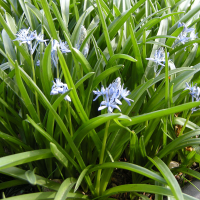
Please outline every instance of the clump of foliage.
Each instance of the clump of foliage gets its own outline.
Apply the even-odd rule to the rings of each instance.
[[[0,183],[1,189],[30,183],[38,187],[39,192],[6,198],[9,199],[98,199],[111,199],[118,198],[114,194],[122,194],[128,192],[130,199],[149,199],[143,193],[155,194],[155,199],[161,199],[165,196],[179,200],[194,198],[182,193],[179,185],[174,175],[180,172],[200,179],[200,174],[190,168],[194,162],[200,163],[199,94],[200,48],[199,50],[200,5],[198,1],[128,0],[111,1],[103,0],[89,1],[49,0],[27,0],[11,1],[0,1],[0,22],[1,26],[0,49],[0,142],[0,172],[16,179]],[[111,181],[116,168],[122,169],[131,175],[128,183],[112,186]],[[171,161],[179,162],[179,167],[168,169]],[[61,183],[55,182],[54,179],[62,179]],[[126,161],[119,161],[123,156]],[[187,151],[187,147],[191,147],[191,151]]]

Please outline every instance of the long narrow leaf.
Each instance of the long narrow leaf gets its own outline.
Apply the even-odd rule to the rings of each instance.
[[[167,165],[160,159],[161,158],[155,157],[153,159],[149,157],[149,160],[158,168],[160,172],[163,176],[167,182],[176,199],[177,200],[184,200],[182,192],[178,183],[174,176],[171,172]]]

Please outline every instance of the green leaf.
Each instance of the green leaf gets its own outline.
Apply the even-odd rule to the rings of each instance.
[[[0,173],[13,177],[19,179],[23,180],[28,182],[28,180],[26,176],[25,177],[25,173],[26,171],[16,167],[8,167],[10,168],[2,169],[1,168]],[[53,181],[47,179],[38,175],[36,175],[36,179],[37,183],[36,184],[41,186],[44,187],[57,191],[59,189],[60,185],[60,184]]]
[[[89,169],[88,173],[90,173],[97,170],[101,169],[118,168],[127,170],[141,174],[149,178],[157,181],[161,183],[166,184],[166,181],[160,176],[156,173],[145,168],[138,165],[133,164],[125,162],[107,162],[100,165],[97,165],[90,169]]]
[[[109,60],[107,65],[109,65],[109,66],[113,64],[117,59],[124,59],[128,60],[132,62],[137,62],[137,60],[129,55],[125,54],[114,54]]]
[[[162,38],[170,38],[175,40],[176,39],[178,38],[172,35],[168,36],[170,35],[155,35],[157,36],[153,36],[146,39],[146,42],[151,41],[155,39]]]
[[[90,131],[104,123],[112,119],[114,119],[120,116],[122,114],[120,113],[110,113],[108,114],[101,115],[92,119],[91,119],[83,124],[84,125],[80,126],[78,130],[74,133],[73,138],[74,142],[78,148],[84,138]]]
[[[11,197],[6,198],[6,199],[11,200],[28,200],[26,199],[35,200],[46,200],[50,199],[51,200],[55,198],[56,194],[56,192],[39,192],[37,193],[25,194],[17,196]],[[67,198],[76,200],[89,199],[88,196],[82,194],[68,193]]]
[[[0,0],[0,4],[2,8],[3,7],[6,11],[7,12],[10,14],[12,13],[10,8],[9,3],[5,2],[4,0]]]
[[[69,192],[75,184],[76,183],[76,179],[72,178],[67,178],[61,185],[56,195],[54,200],[65,200],[68,196]]]
[[[128,19],[133,12],[142,5],[145,1],[146,0],[141,0],[139,1],[131,8],[123,13],[112,22],[108,27],[109,36],[111,40],[112,40],[118,31]],[[105,42],[105,37],[104,32],[99,38],[97,42],[98,46],[102,46],[100,45]],[[89,54],[89,59],[93,59],[94,48],[91,52],[90,56]]]
[[[131,192],[143,192],[147,193],[160,194],[166,196],[174,197],[174,196],[170,189],[162,186],[149,185],[145,184],[124,184],[126,185],[118,186],[114,187],[105,191],[102,195],[101,197],[109,196],[120,193]],[[197,199],[188,195],[184,194],[183,195],[185,200],[197,200]],[[100,198],[99,196],[98,198]]]
[[[133,75],[135,75],[135,71],[136,70],[137,71],[137,75],[135,77],[138,83],[142,82],[141,81],[141,79],[144,73],[144,69],[141,56],[139,48],[137,42],[133,29],[131,22],[129,26],[130,27],[129,29],[131,37],[132,45],[132,49],[136,59],[137,59],[138,62],[136,62],[136,68],[135,70],[132,70],[134,73]],[[131,21],[133,21],[132,19]]]
[[[173,33],[177,27],[179,22],[186,22],[192,18],[200,9],[200,4],[198,4],[194,7],[192,8],[194,9],[192,9],[183,15],[183,17],[172,26],[168,31],[168,35],[171,35],[172,31]]]
[[[82,26],[84,22],[86,17],[94,10],[94,7],[92,6],[90,6],[82,15],[77,22],[71,37],[71,41],[73,46],[75,46],[76,42],[77,43],[80,32],[81,24]]]
[[[200,102],[189,102],[191,103],[186,103],[178,106],[170,107],[172,108],[164,109],[160,110],[145,114],[139,115],[140,116],[131,117],[132,122],[123,122],[121,123],[125,126],[131,126],[131,125],[140,123],[148,120],[157,118],[165,116],[176,113],[186,110],[188,110],[192,108],[197,107],[200,105]]]
[[[23,11],[25,16],[26,16],[26,21],[27,19],[28,23],[32,30],[35,30],[38,25],[39,25],[34,15],[33,16],[33,12],[32,14],[29,9],[26,5],[24,1],[25,0],[19,0],[20,5]],[[30,3],[32,1],[28,0],[26,1]],[[17,12],[17,9],[15,9],[16,11],[14,12]],[[14,7],[13,5],[12,8]]]
[[[66,26],[64,22],[62,16],[61,18],[60,12],[57,7],[55,3],[53,1],[52,4],[53,11],[60,25],[63,32],[65,33],[64,36],[69,46],[70,51],[72,47],[72,46],[70,38],[70,34],[67,27],[68,27],[68,25]]]
[[[100,2],[100,0],[96,0],[97,7],[98,9],[99,17],[101,21],[102,26],[104,35],[105,37],[105,39],[107,46],[110,57],[112,57],[114,53],[113,50],[111,43],[110,37],[109,35],[108,28],[106,24],[106,21],[105,21],[102,9]]]
[[[158,168],[160,172],[163,176],[167,182],[173,194],[177,200],[184,200],[184,198],[182,192],[178,183],[176,179],[172,173],[171,172],[167,165],[159,158],[158,157],[154,157],[153,159],[149,157],[147,158]]]
[[[89,78],[95,74],[95,72],[90,72],[88,73],[78,81],[76,82],[75,86],[76,90],[82,83],[83,85],[83,82],[87,80]]]
[[[47,0],[43,0],[42,2],[41,0],[41,4],[43,8],[46,18],[48,22],[51,33],[51,35],[53,38],[54,39],[58,40],[58,38],[55,26],[53,20],[52,16],[50,12],[49,4],[48,4]]]
[[[59,60],[62,68],[65,79],[66,82],[69,88],[73,88],[73,89],[71,93],[71,98],[74,105],[77,111],[77,112],[81,119],[83,123],[87,122],[89,120],[87,115],[81,103],[79,98],[74,84],[71,76],[67,65],[61,52],[59,50],[58,52]],[[101,142],[98,136],[94,130],[90,133],[90,134],[96,146],[98,151],[100,151],[101,147]]]
[[[16,28],[16,24],[14,19],[10,14],[6,13],[5,17],[6,15],[6,20],[8,25],[13,33],[16,33],[17,32]]]
[[[37,182],[35,172],[34,171],[36,170],[29,170],[25,172],[25,175],[27,179],[29,182],[30,183],[33,185],[36,185]]]
[[[69,155],[59,144],[56,140],[54,140],[52,136],[51,136],[46,132],[39,126],[28,116],[27,117],[28,121],[44,136],[48,141],[55,144],[56,146],[57,147],[53,149],[54,151],[55,149],[54,153],[56,150],[56,149],[57,148],[74,166],[79,172],[80,170],[80,168],[74,160]]]
[[[92,87],[92,90],[103,80],[108,76],[113,73],[122,68],[123,67],[125,66],[122,65],[116,65],[118,66],[111,67],[108,69],[107,69],[104,71],[98,76],[94,79]]]
[[[4,139],[6,141],[12,142],[13,143],[24,148],[26,150],[32,150],[32,148],[23,143],[20,139],[14,137],[0,131],[0,138]]]
[[[31,66],[31,61],[29,53],[27,52],[23,46],[20,46],[18,41],[14,41],[15,46],[17,47],[22,55],[30,66]],[[0,12],[0,17],[1,25],[2,25],[9,36],[11,40],[17,39],[16,38],[14,34],[13,34],[6,22]]]
[[[174,117],[174,119],[173,124],[176,125],[174,124],[182,125],[182,127],[185,123],[186,119],[184,118],[178,117]],[[194,123],[190,121],[188,121],[186,125],[186,127],[192,129],[192,130],[199,129],[199,126]]]
[[[23,99],[25,103],[26,107],[28,110],[31,116],[34,120],[34,122],[35,120],[38,124],[39,122],[40,121],[34,106],[33,105],[30,99],[26,89],[22,81],[20,73],[20,70],[17,62],[15,62],[15,71],[17,83],[21,93]]]
[[[51,142],[50,143],[50,147],[51,151],[57,160],[58,159],[66,168],[70,167],[68,165],[68,161],[66,157],[61,153],[63,152],[60,152],[56,145]]]
[[[45,107],[49,109],[53,114],[65,137],[72,150],[75,154],[77,158],[78,162],[82,163],[80,164],[84,169],[84,163],[81,156],[79,151],[76,147],[73,141],[72,140],[71,136],[68,131],[63,121],[52,106],[45,96],[34,82],[26,73],[23,69],[20,68],[20,71],[26,83],[29,83],[31,87],[33,87],[36,92],[37,92],[38,96],[43,103],[44,103]],[[34,120],[31,120],[29,117],[29,121],[31,121],[34,126],[43,133],[45,133],[45,137],[47,137],[46,132],[45,132],[35,123],[38,121]],[[68,84],[69,88],[73,88],[72,87]],[[48,137],[49,140],[51,140],[53,139]],[[33,106],[31,102],[30,105],[32,105]],[[18,72],[19,74],[18,70],[16,73]],[[55,141],[52,142],[55,143]],[[22,84],[21,81],[20,83]],[[71,94],[73,91],[72,89],[72,91]]]
[[[0,158],[0,170],[10,167],[26,163],[30,162],[47,158],[49,158],[53,157],[53,155],[49,149],[40,149],[42,150],[37,150],[26,152],[16,154],[7,156]]]
[[[46,128],[49,135],[50,134],[52,136],[53,136],[54,126],[55,118],[53,113],[51,112],[49,112],[48,115],[47,124]],[[56,111],[58,107],[61,103],[65,97],[71,90],[71,89],[69,90],[58,97],[55,102],[54,102],[52,106],[54,109]]]
[[[26,4],[31,11],[33,12],[40,22],[44,27],[46,31],[49,36],[50,37],[51,37],[51,33],[49,25],[47,20],[45,16],[46,15],[44,15],[39,11],[41,10],[39,10],[34,6],[30,3],[26,2]]]
[[[195,178],[200,180],[200,173],[199,172],[192,169],[191,169],[184,167],[178,167],[171,169],[172,173],[176,174],[174,173],[180,173],[181,172],[185,174],[189,175]]]
[[[175,36],[176,37],[182,32],[183,28],[184,27],[180,27],[176,29],[171,35],[171,36]],[[166,41],[166,45],[171,46],[172,46],[172,45],[175,40],[174,38],[170,38]]]
[[[86,167],[81,173],[76,183],[76,185],[74,189],[74,191],[75,193],[78,189],[80,185],[88,171],[92,166],[93,165],[90,165]]]
[[[84,56],[78,49],[74,48],[72,50],[78,62],[79,61],[80,62],[82,66],[85,73],[88,73],[93,71],[92,66],[91,68],[90,64]]]
[[[0,183],[0,188],[1,190],[6,189],[11,187],[15,187],[15,186],[27,184],[27,181],[21,180],[12,180],[10,181],[6,181],[2,183]]]
[[[47,98],[49,99],[50,97],[51,86],[50,82],[51,83],[53,79],[51,68],[51,41],[47,47],[46,47],[43,58],[42,63],[41,67],[40,65],[41,73],[41,80],[43,88],[44,93]]]
[[[70,12],[69,14],[69,12],[70,0],[60,0],[60,4],[62,16],[64,22],[66,27],[68,27],[69,17]]]
[[[20,100],[24,103],[24,102],[21,96],[20,91],[16,82],[12,80],[13,79],[9,76],[12,74],[14,75],[14,71],[12,71],[9,75],[5,73],[6,72],[1,69],[0,70],[0,77],[13,92],[18,96]]]

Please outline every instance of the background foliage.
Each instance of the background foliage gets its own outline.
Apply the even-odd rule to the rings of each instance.
[[[38,186],[38,192],[12,197],[7,197],[5,192],[6,199],[83,199],[111,199],[111,195],[128,192],[130,199],[148,199],[143,193],[150,193],[155,194],[155,199],[160,200],[165,196],[172,197],[178,200],[187,199],[196,199],[182,193],[179,185],[174,176],[178,171],[200,179],[200,174],[190,168],[194,162],[200,163],[199,146],[199,116],[200,110],[191,114],[191,109],[199,106],[200,102],[192,102],[188,90],[184,90],[186,82],[200,83],[199,75],[200,65],[199,33],[200,25],[199,15],[200,5],[198,1],[178,0],[141,0],[137,1],[131,0],[112,1],[108,0],[85,1],[67,0],[18,0],[0,0],[0,27],[1,31],[0,44],[0,142],[0,173],[14,178],[0,183],[1,189],[28,183]],[[131,92],[129,98],[135,101],[129,106],[122,100],[121,112],[109,113],[105,110],[97,111],[102,97],[93,103],[95,97],[92,91],[112,83],[117,77],[121,77],[121,81]],[[47,46],[43,43],[39,44],[35,53],[31,54],[26,44],[20,45],[20,41],[15,41],[17,31],[30,28],[31,32],[36,30],[37,34],[42,33],[47,40]],[[145,59],[154,57],[155,51],[160,47],[165,47],[170,56],[165,58],[166,64],[160,75],[155,76],[154,69],[154,62]],[[172,46],[184,27],[178,27],[178,22],[184,22],[189,27],[194,27],[197,38],[184,44]],[[57,52],[59,62],[56,68],[52,61],[52,43],[53,39],[67,42],[70,53]],[[111,178],[116,168],[125,170],[132,175],[129,182],[112,187]],[[59,78],[68,85],[69,91],[61,95],[50,96],[53,78]],[[87,29],[87,35],[79,49],[76,45],[80,39],[81,24]],[[180,166],[171,170],[168,166],[172,160],[179,162]],[[176,69],[169,70],[168,59],[175,63]],[[89,54],[84,56],[84,49],[89,43]],[[63,100],[67,93],[71,97],[71,102]],[[51,181],[55,179],[62,179],[62,184]],[[187,151],[185,147],[192,147],[191,151]],[[41,66],[36,66],[39,59]],[[50,189],[47,193],[44,188]]]

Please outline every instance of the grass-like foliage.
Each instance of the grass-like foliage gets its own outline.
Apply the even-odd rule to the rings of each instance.
[[[182,193],[180,186],[174,175],[180,172],[200,179],[200,174],[191,168],[192,164],[200,162],[200,153],[199,148],[200,142],[199,115],[200,81],[199,77],[200,65],[199,31],[200,27],[200,5],[198,0],[191,1],[173,0],[88,0],[83,1],[71,0],[0,0],[0,141],[0,173],[5,174],[13,178],[0,184],[0,189],[26,184],[38,185],[38,192],[8,198],[5,192],[6,199],[24,200],[31,199],[48,199],[63,200],[67,198],[72,199],[116,199],[126,192],[126,198],[135,199],[148,199],[145,193],[155,194],[155,200],[161,200],[165,196],[179,200],[191,200],[196,199]],[[130,177],[125,181],[116,178],[116,171]],[[171,170],[171,160],[180,166]],[[54,182],[53,179],[62,179],[61,183]],[[49,188],[48,192],[43,188]]]

